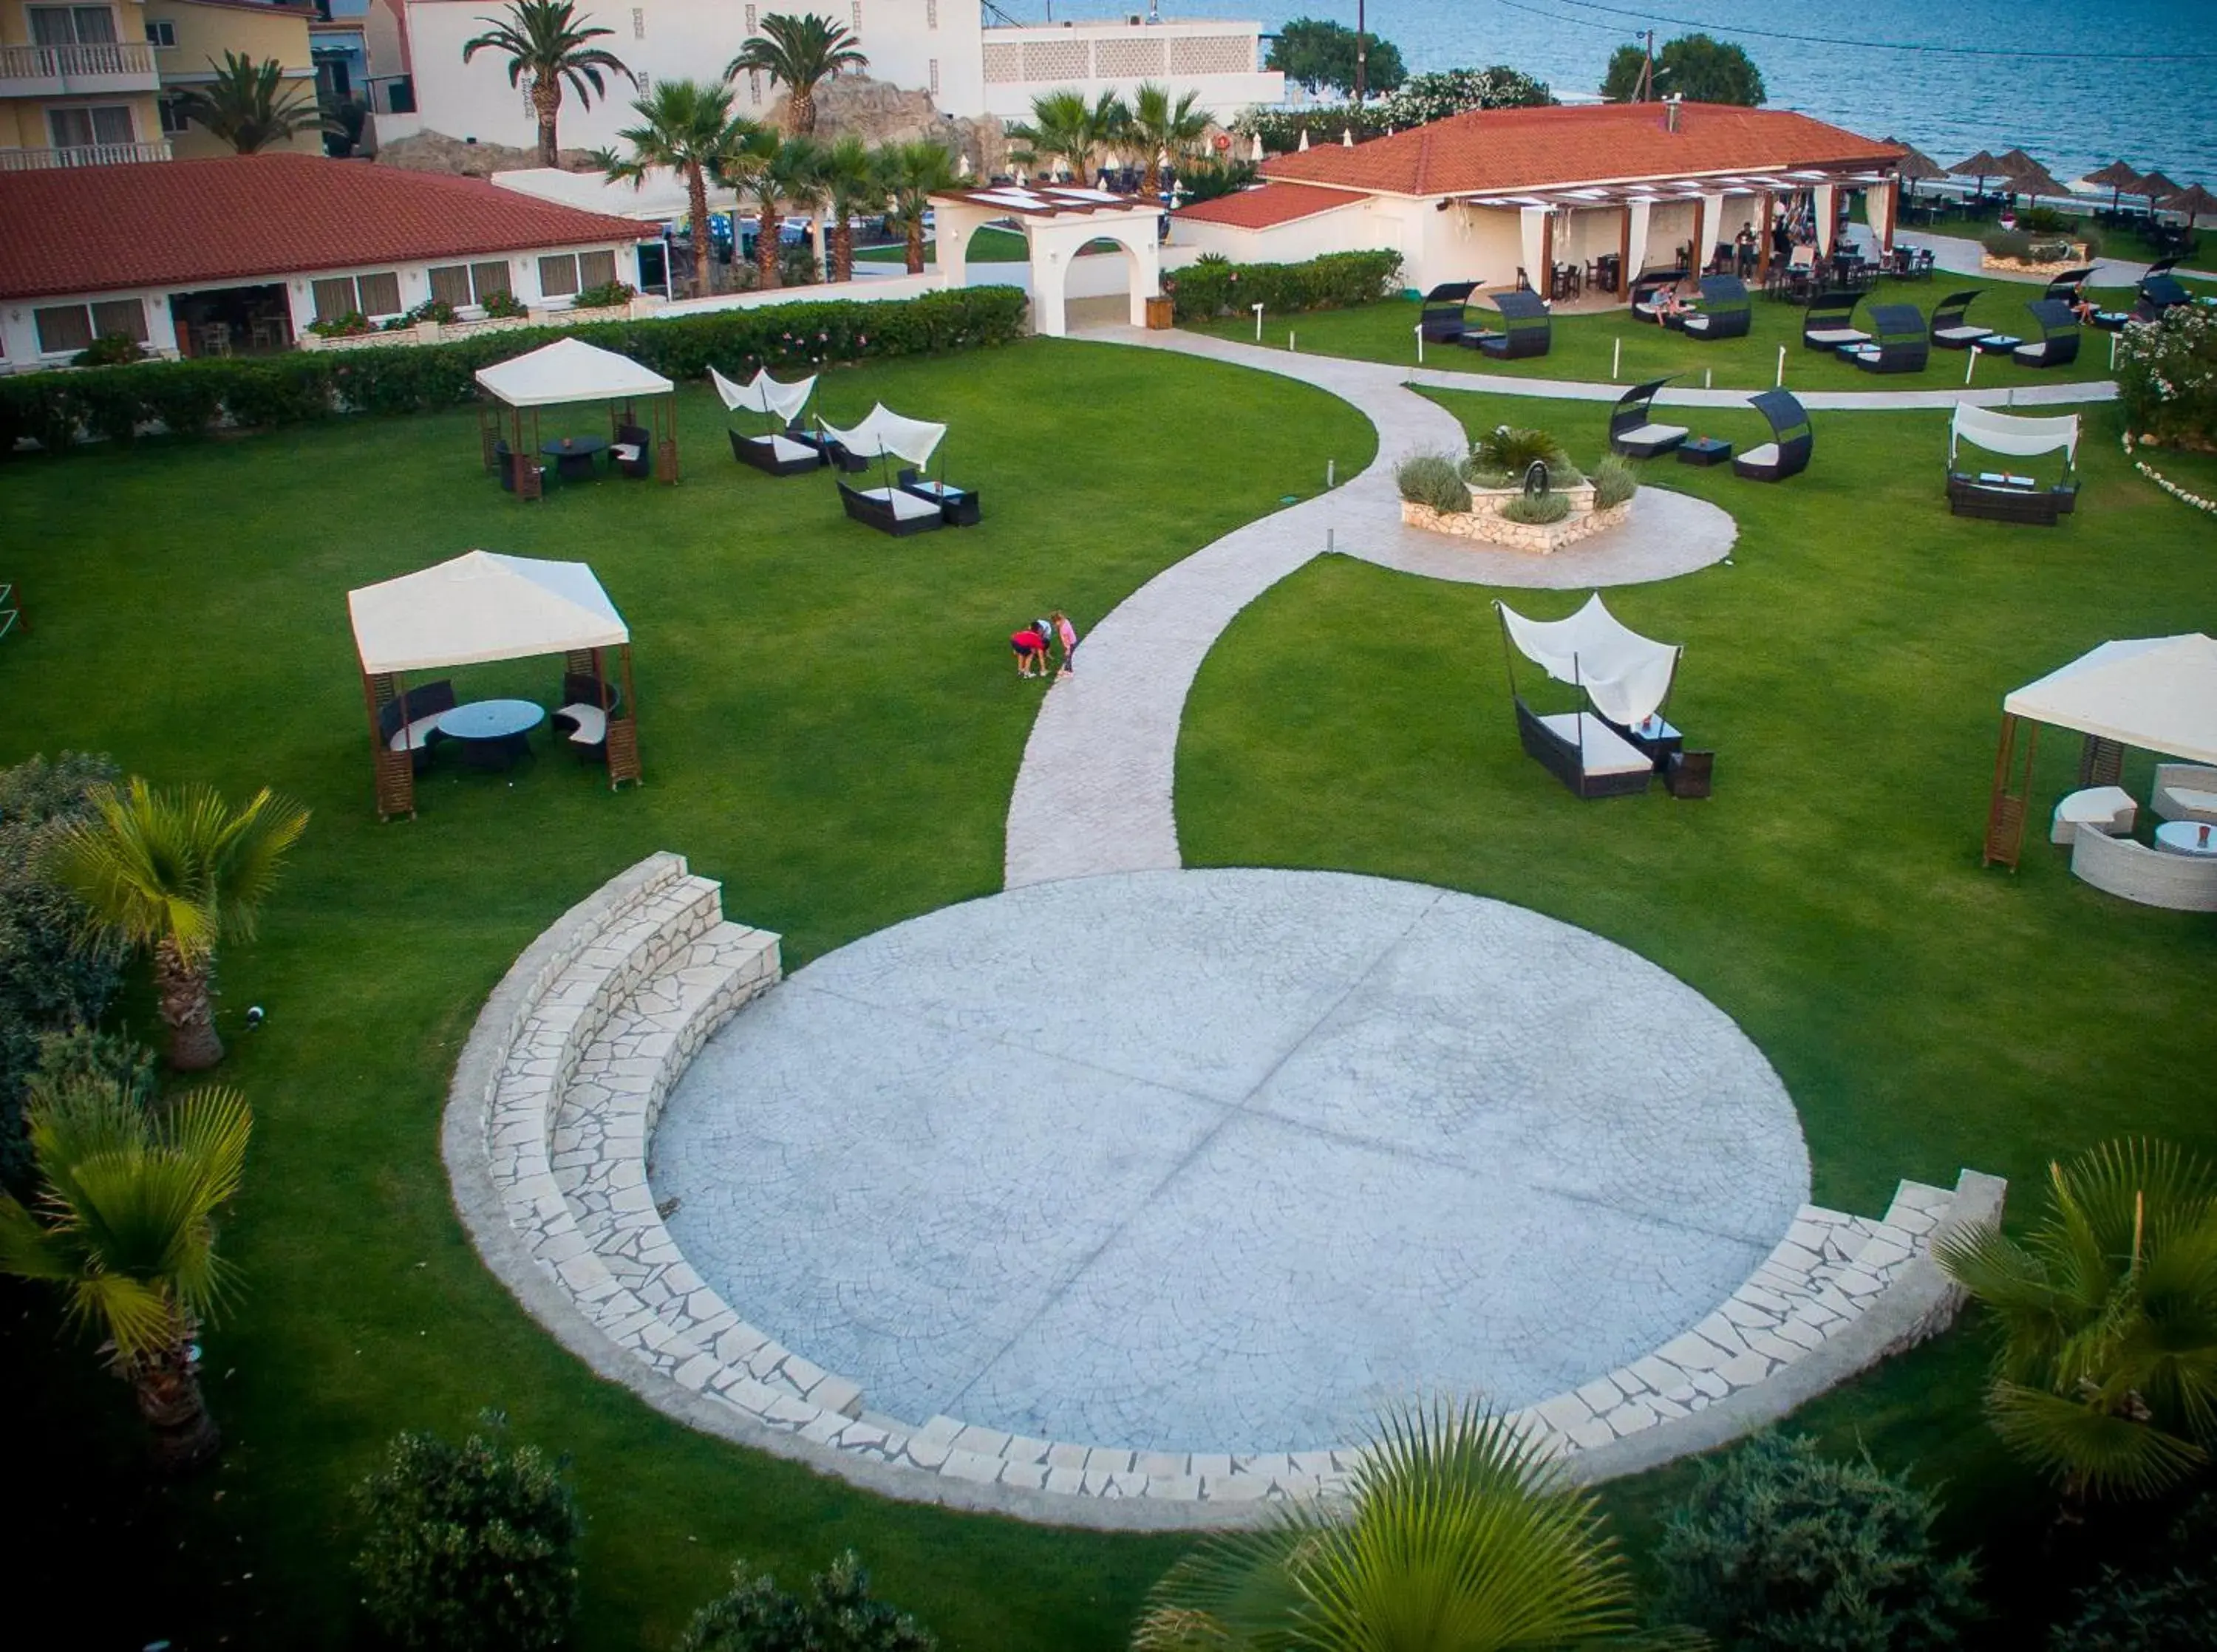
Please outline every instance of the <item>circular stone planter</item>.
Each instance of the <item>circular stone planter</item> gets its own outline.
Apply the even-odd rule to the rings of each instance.
[[[1449,514],[1405,499],[1400,505],[1404,524],[1435,533],[1545,556],[1622,524],[1631,513],[1631,500],[1603,509],[1592,507],[1593,490],[1590,483],[1569,491],[1572,500],[1571,515],[1558,523],[1527,524],[1512,521],[1498,514],[1502,504],[1522,490],[1483,490],[1473,488],[1473,509],[1468,513]]]

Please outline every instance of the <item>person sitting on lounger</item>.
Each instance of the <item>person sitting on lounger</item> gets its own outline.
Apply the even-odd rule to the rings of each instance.
[[[1690,308],[1678,295],[1675,288],[1665,287],[1653,290],[1645,311],[1659,326],[1668,327],[1672,317],[1682,318],[1690,312]]]

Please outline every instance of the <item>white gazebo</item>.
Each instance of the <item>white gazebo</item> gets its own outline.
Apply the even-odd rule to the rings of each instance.
[[[1155,201],[1075,185],[1008,184],[934,194],[936,254],[942,280],[950,289],[967,285],[966,247],[976,230],[993,222],[1012,221],[1026,237],[1028,251],[1033,326],[1037,333],[1062,337],[1068,331],[1066,303],[1072,266],[1083,248],[1103,239],[1120,248],[1128,271],[1129,320],[1134,327],[1146,324],[1146,300],[1160,295],[1160,206]]]
[[[380,818],[415,812],[413,780],[422,741],[416,728],[423,706],[411,700],[408,675],[448,668],[558,654],[564,659],[564,705],[558,713],[577,729],[572,742],[589,747],[604,745],[611,786],[641,779],[627,627],[589,565],[473,550],[443,564],[349,592],[348,599],[373,739]],[[621,694],[614,693],[605,654],[620,649]],[[436,697],[451,708],[451,693]]]
[[[2082,787],[2116,784],[2125,746],[2217,767],[2217,639],[2198,632],[2176,636],[2109,641],[2004,698],[1985,848],[1985,863],[2017,866],[2040,724],[2079,731],[2084,737],[2078,782]]]
[[[479,370],[473,375],[480,391],[479,424],[484,465],[488,471],[498,470],[503,409],[510,428],[509,453],[513,485],[519,496],[537,497],[541,489],[539,465],[540,410],[553,406],[600,402],[609,407],[613,443],[634,449],[629,462],[644,465],[651,460],[656,478],[673,484],[679,478],[673,381],[623,355],[571,337]],[[634,404],[647,402],[652,428],[639,424]]]

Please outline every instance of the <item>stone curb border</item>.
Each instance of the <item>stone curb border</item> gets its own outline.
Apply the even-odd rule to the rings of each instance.
[[[572,908],[522,954],[486,1002],[456,1065],[442,1138],[457,1211],[488,1265],[532,1316],[596,1373],[700,1431],[769,1452],[892,1498],[1100,1529],[1165,1530],[1238,1527],[1271,1519],[1275,1502],[1338,1490],[1360,1453],[1345,1449],[1245,1458],[1200,1459],[1018,1439],[942,1416],[915,1428],[871,1416],[856,1421],[861,1393],[840,1378],[827,1380],[849,1399],[834,1411],[731,1372],[718,1392],[703,1391],[713,1354],[673,1369],[662,1307],[611,1329],[559,1277],[571,1267],[530,1249],[516,1224],[516,1192],[496,1180],[491,1140],[503,1082],[534,1065],[527,1039],[543,1008],[554,1026],[576,1010],[555,989],[605,935],[641,917],[647,902],[689,881],[682,858],[662,853],[640,862]],[[1807,1207],[1755,1277],[1702,1323],[1648,1358],[1516,1415],[1582,1481],[1611,1478],[1717,1446],[1780,1417],[1811,1396],[1947,1327],[1961,1302],[1925,1251],[1934,1234],[1998,1218],[2004,1184],[1967,1170],[1954,1193],[1905,1182],[1885,1222],[1873,1224]],[[713,1020],[668,1050],[669,1066],[645,1077],[650,1112]],[[644,1179],[644,1139],[633,1162],[611,1150],[603,1167]],[[559,1076],[549,1090],[543,1129],[551,1138],[564,1094]],[[642,1224],[668,1242],[658,1216]],[[672,1248],[667,1266],[690,1273]]]

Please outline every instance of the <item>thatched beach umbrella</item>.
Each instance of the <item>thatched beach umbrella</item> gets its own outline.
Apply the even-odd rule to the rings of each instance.
[[[1896,164],[1897,176],[1911,194],[1915,183],[1947,176],[1948,173],[1928,156],[1912,145],[1900,144],[1905,153]],[[1889,137],[1885,142],[1899,145],[1899,140]]]
[[[2217,198],[2203,187],[2197,184],[2165,198],[2161,204],[2164,210],[2185,213],[2185,228],[2190,231],[2202,212],[2217,213]]]
[[[2140,176],[2137,188],[2133,190],[2135,194],[2144,196],[2149,200],[2152,218],[2161,201],[2181,192],[2181,186],[2168,179],[2158,170],[2152,170]]]
[[[2069,193],[2041,164],[2020,147],[2007,151],[1998,158],[2004,176],[2016,192],[2036,198],[2041,195],[2060,197]]]
[[[2137,194],[2140,182],[2140,175],[2123,161],[2116,160],[2096,172],[2086,175],[2080,182],[2098,187],[2109,187],[2113,189],[2112,213],[2118,210],[2121,194],[2128,190]]]
[[[1984,180],[1989,176],[2000,176],[2007,170],[2003,163],[1988,151],[1983,150],[1946,170],[1950,176],[1973,176],[1976,181],[1974,193],[1983,194]]]

